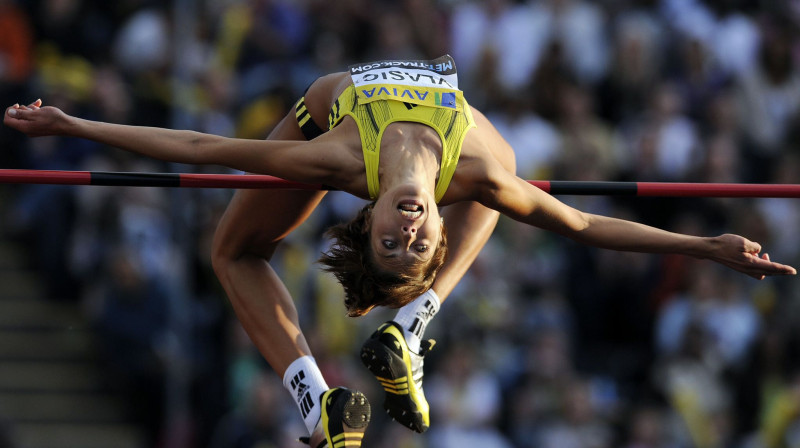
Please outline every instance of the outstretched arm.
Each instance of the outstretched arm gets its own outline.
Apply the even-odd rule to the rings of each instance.
[[[670,232],[634,222],[586,213],[570,207],[518,177],[497,170],[482,196],[481,202],[516,220],[561,234],[583,244],[608,249],[649,253],[676,253],[715,261],[755,278],[762,279],[768,275],[793,275],[797,273],[793,267],[769,261],[767,253],[760,256],[761,246],[738,235],[727,234],[716,237],[697,237]]]
[[[41,107],[41,99],[28,106],[15,105],[7,109],[3,119],[5,124],[32,137],[52,135],[60,135],[84,138],[164,161],[191,164],[217,164],[240,170],[277,176],[288,180],[312,183],[329,183],[331,175],[339,170],[338,162],[341,158],[336,157],[337,142],[330,137],[324,142],[270,141],[227,138],[193,131],[122,125],[86,120],[71,116],[54,107]]]

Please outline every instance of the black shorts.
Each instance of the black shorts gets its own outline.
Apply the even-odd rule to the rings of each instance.
[[[297,122],[303,134],[307,140],[311,140],[326,132],[317,125],[311,117],[306,107],[303,95],[297,103],[295,109]]]

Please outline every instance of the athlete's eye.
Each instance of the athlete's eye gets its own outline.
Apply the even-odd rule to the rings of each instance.
[[[383,246],[387,249],[393,249],[397,247],[397,245],[394,241],[388,240],[383,240],[382,242]]]
[[[418,245],[417,247],[416,245],[416,250],[421,253],[427,252],[429,247],[426,245]]]

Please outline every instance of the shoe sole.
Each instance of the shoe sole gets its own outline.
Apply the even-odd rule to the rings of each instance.
[[[416,403],[411,397],[409,388],[413,387],[407,373],[409,371],[403,359],[387,347],[380,340],[371,338],[365,342],[361,350],[361,358],[362,362],[381,384],[386,392],[383,406],[391,418],[410,429],[418,433],[423,433],[429,428],[424,422],[424,418]]]
[[[325,393],[322,398],[322,423],[324,428],[329,428],[330,421],[341,421],[343,431],[337,435],[331,436],[329,430],[325,430],[325,437],[329,447],[346,446],[361,446],[361,440],[371,419],[371,406],[365,395],[358,391],[343,390],[349,395],[344,399],[338,398],[330,409],[324,405],[331,391]]]

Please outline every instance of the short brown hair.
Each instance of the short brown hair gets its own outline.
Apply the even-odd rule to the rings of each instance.
[[[349,316],[354,317],[365,315],[375,306],[385,306],[391,308],[399,308],[415,299],[430,289],[447,256],[446,230],[443,226],[440,240],[431,259],[426,264],[409,266],[402,272],[387,271],[382,269],[374,262],[370,242],[370,217],[374,202],[362,208],[353,220],[332,227],[325,233],[335,241],[327,252],[322,254],[319,260],[325,271],[333,273],[344,288],[345,296],[345,306]]]

